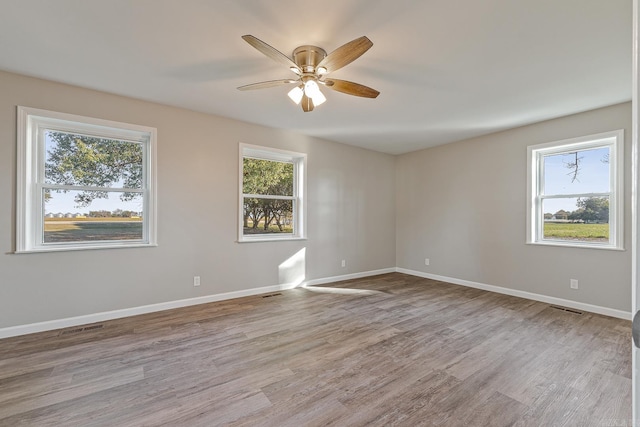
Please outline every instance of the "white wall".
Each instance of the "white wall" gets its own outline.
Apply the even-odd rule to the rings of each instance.
[[[631,303],[631,103],[625,103],[609,107],[399,156],[396,160],[396,227],[397,267],[409,270],[528,292],[629,312]],[[526,173],[527,146],[607,131],[625,129],[625,251],[554,247],[525,244]],[[580,290],[571,290],[568,281],[573,278],[579,280]],[[430,266],[425,266],[424,258],[430,258]]]
[[[164,302],[280,284],[291,280],[278,267],[293,255],[305,248],[305,278],[309,280],[386,268],[395,267],[395,160],[392,156],[223,118],[7,73],[0,72],[0,198],[0,305],[0,328],[28,324]],[[15,239],[16,105],[39,108],[155,127],[158,131],[158,247],[12,255]],[[237,244],[238,142],[281,148],[308,154],[308,240],[302,241],[250,243]],[[202,285],[196,288],[192,286],[193,275],[201,276]],[[342,259],[347,261],[346,269],[339,266]]]

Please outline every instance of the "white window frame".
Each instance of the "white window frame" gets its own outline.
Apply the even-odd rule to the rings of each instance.
[[[266,147],[241,143],[239,143],[239,193],[238,216],[238,243],[253,242],[299,240],[306,239],[306,154]],[[289,199],[294,201],[293,206],[294,232],[280,234],[276,233],[248,235],[244,235],[243,230],[244,197],[259,198],[266,198],[262,195],[243,194],[243,161],[244,157],[267,160],[293,163],[294,169],[293,197],[278,196],[279,199]]]
[[[154,128],[93,118],[26,107],[18,106],[17,111],[17,178],[16,201],[16,253],[23,253],[132,247],[157,246],[156,170],[156,148],[157,130]],[[130,240],[96,241],[60,243],[44,243],[43,233],[44,221],[44,203],[41,196],[44,180],[44,168],[46,157],[44,135],[45,130],[55,130],[98,137],[131,141],[141,143],[143,148],[143,181],[142,188],[133,190],[142,194],[143,200],[143,239]],[[79,190],[92,190],[96,187],[74,187]],[[122,189],[99,189],[106,191],[122,191]]]
[[[624,177],[623,173],[624,151],[624,129],[552,142],[529,146],[527,150],[527,231],[526,240],[527,244],[618,250],[624,250],[623,238],[624,234]],[[544,198],[562,197],[595,197],[605,196],[609,197],[609,243],[585,242],[576,241],[544,239],[543,230],[545,213],[541,211]],[[544,165],[543,156],[574,152],[587,149],[603,148],[610,147],[609,167],[610,171],[610,191],[601,193],[558,194],[550,196],[544,194]]]

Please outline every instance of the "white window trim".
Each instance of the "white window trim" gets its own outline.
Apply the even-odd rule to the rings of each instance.
[[[239,143],[239,187],[238,210],[238,243],[255,242],[280,241],[301,240],[306,239],[306,163],[307,155],[302,153],[242,143]],[[243,210],[244,206],[243,179],[243,161],[244,157],[252,157],[260,159],[285,162],[293,162],[294,166],[294,194],[291,199],[295,200],[294,207],[294,222],[295,226],[293,234],[281,234],[247,235],[243,235]]]
[[[527,176],[526,243],[537,245],[572,247],[614,250],[624,250],[624,166],[624,129],[530,146],[527,149]],[[609,221],[609,243],[578,242],[544,239],[542,237],[543,216],[542,207],[538,195],[542,184],[543,172],[538,158],[544,155],[600,147],[610,145],[610,174],[611,192],[609,207],[610,216]]]
[[[17,169],[16,192],[16,253],[24,253],[134,247],[157,246],[157,229],[156,150],[157,130],[154,128],[27,107],[17,106]],[[43,221],[41,213],[42,203],[38,201],[39,195],[37,188],[39,182],[40,168],[44,163],[44,145],[35,139],[39,137],[38,130],[43,127],[65,131],[72,131],[106,138],[121,139],[143,142],[145,163],[144,168],[146,186],[142,189],[145,209],[143,220],[143,240],[131,240],[61,243],[43,243],[38,237],[42,232]]]

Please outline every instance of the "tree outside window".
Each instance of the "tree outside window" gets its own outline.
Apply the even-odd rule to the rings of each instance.
[[[250,146],[241,144],[241,229],[238,241],[248,241],[303,238],[304,234],[304,204],[303,191],[305,155],[260,147]]]
[[[18,183],[16,251],[23,252],[92,249],[139,246],[155,246],[156,237],[155,188],[155,146],[156,130],[152,128],[24,107],[18,107]]]

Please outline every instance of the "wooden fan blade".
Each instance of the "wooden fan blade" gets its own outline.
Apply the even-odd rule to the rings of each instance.
[[[287,79],[280,80],[276,80],[260,82],[246,85],[236,88],[241,91],[259,89],[274,87],[299,82],[299,80]]]
[[[248,43],[266,56],[288,67],[289,68],[293,68],[299,70],[299,67],[288,57],[276,49],[266,43],[255,37],[251,35],[245,35],[241,37]]]
[[[336,91],[351,95],[362,97],[371,98],[376,98],[380,92],[376,90],[366,86],[356,83],[348,81],[336,79],[326,79],[325,82],[326,87]]]
[[[352,62],[368,50],[373,44],[365,35],[343,45],[332,52],[321,61],[316,68],[324,67],[329,72],[335,71],[343,67]]]
[[[304,112],[309,112],[313,110],[314,109],[314,105],[312,99],[308,97],[304,94],[301,101],[302,108]]]

